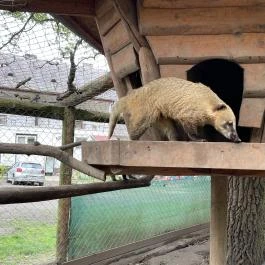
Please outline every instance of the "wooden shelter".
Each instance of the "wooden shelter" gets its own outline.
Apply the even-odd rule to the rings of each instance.
[[[193,81],[199,81],[208,85],[232,107],[238,119],[239,133],[244,141],[262,142],[263,120],[265,105],[265,52],[265,0],[188,0],[141,0],[137,1],[129,0],[66,0],[48,1],[36,0],[17,5],[15,0],[12,7],[0,4],[1,9],[51,13],[93,46],[106,55],[111,72],[112,78],[119,97],[124,96],[129,90],[138,88],[143,84],[160,77],[174,76]],[[244,165],[235,159],[236,154],[251,159],[246,154],[255,153],[258,161],[264,157],[259,151],[262,146],[247,144],[230,148],[231,144],[217,144],[203,143],[204,148],[191,143],[180,148],[190,148],[190,156],[194,156],[196,152],[211,153],[211,159],[206,157],[198,160],[187,157],[182,159],[184,166],[176,165],[174,160],[167,161],[167,170],[161,165],[157,169],[148,170],[148,164],[143,170],[143,165],[137,165],[139,159],[125,157],[122,165],[120,159],[114,156],[101,155],[107,150],[109,154],[120,154],[120,144],[102,146],[95,142],[94,146],[84,146],[84,155],[89,148],[95,152],[94,158],[83,157],[87,162],[101,168],[105,166],[124,166],[121,170],[126,173],[134,171],[138,173],[172,172],[202,174],[212,173],[217,174],[260,175],[264,173],[264,164],[249,162]],[[214,176],[212,180],[211,255],[210,265],[224,265],[226,244],[226,177],[220,177]],[[153,141],[141,146],[141,151],[144,157],[151,159],[150,168],[156,157],[146,155],[153,149],[156,155],[160,152],[170,149],[170,155],[174,153],[172,148],[166,149],[166,144],[155,145]],[[154,131],[150,131],[144,136],[144,140],[160,140],[159,135]],[[122,146],[127,149],[127,154],[133,155],[133,148],[137,148],[137,143],[127,143]],[[224,164],[220,165],[220,161],[216,156],[222,154]],[[175,148],[180,147],[176,142]],[[214,136],[212,140],[219,140]],[[204,163],[209,166],[204,167]]]

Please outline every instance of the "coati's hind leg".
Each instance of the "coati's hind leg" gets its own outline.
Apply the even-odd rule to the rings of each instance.
[[[162,135],[166,137],[168,141],[177,141],[178,139],[178,133],[177,131],[173,120],[165,118],[161,118],[154,124],[154,128],[155,127],[159,130]]]

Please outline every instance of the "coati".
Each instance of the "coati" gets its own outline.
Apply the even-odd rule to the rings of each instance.
[[[206,125],[211,125],[226,138],[234,142],[241,142],[236,130],[236,118],[231,108],[224,102],[208,87],[200,83],[195,83],[185,80],[173,77],[161,78],[150,82],[142,87],[135,90],[115,103],[110,116],[108,138],[112,136],[116,123],[121,112],[128,120],[128,130],[131,140],[138,140],[148,127],[155,126],[166,136],[168,140],[178,140],[178,131],[177,127],[181,126],[188,136],[190,140],[198,140],[198,131]]]

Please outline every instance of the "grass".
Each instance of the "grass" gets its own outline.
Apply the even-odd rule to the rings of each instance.
[[[54,257],[55,253],[56,235],[56,224],[46,224],[37,222],[29,221],[18,220],[18,221],[9,222],[8,227],[12,227],[12,231],[0,236],[0,265],[24,265],[47,263],[48,261],[48,257]]]
[[[166,181],[156,182],[150,187],[146,188],[117,191],[86,196],[78,197],[72,199],[72,206],[70,230],[70,257],[75,258],[120,246],[170,231],[180,229],[209,221],[210,203],[210,184],[209,179],[205,179],[201,177],[196,180],[189,180],[170,182]]]

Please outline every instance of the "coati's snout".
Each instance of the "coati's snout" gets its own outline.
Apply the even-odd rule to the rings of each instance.
[[[236,121],[234,113],[228,105],[222,104],[222,105],[218,107],[215,111],[214,118],[214,125],[215,129],[219,132],[225,137],[231,141],[236,143],[240,143],[242,141],[241,140],[238,135],[236,129]]]

